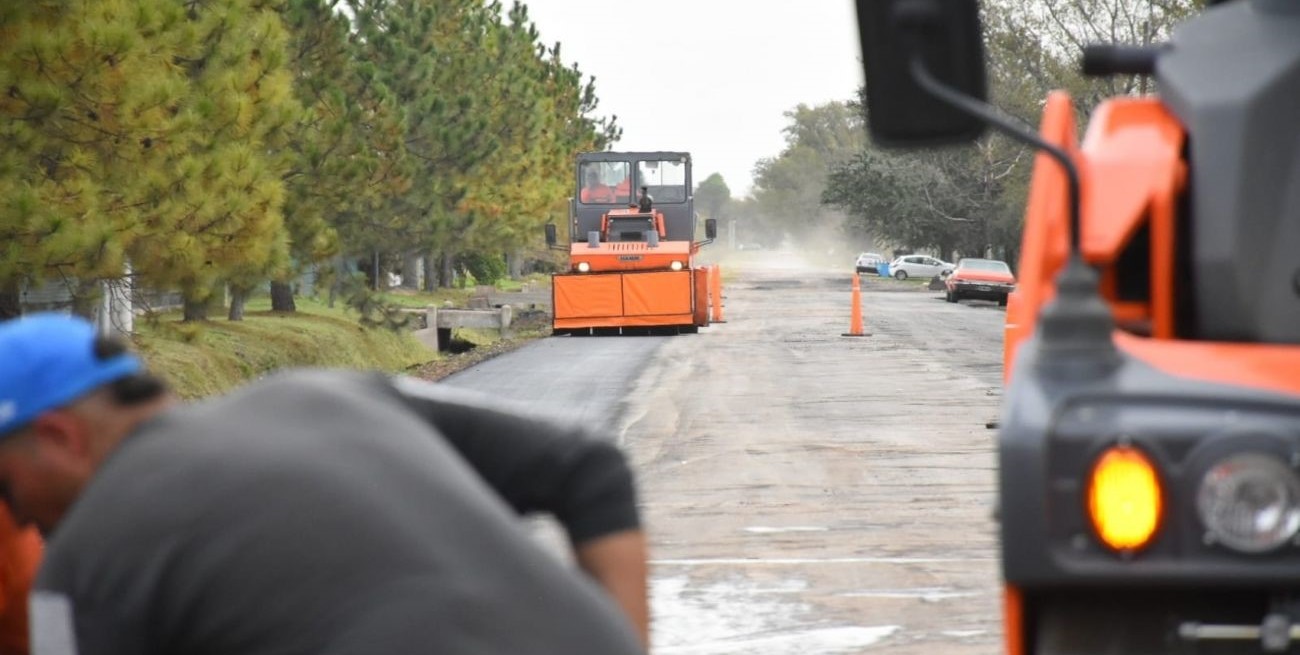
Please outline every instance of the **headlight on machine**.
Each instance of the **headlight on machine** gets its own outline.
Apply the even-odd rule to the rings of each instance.
[[[1276,457],[1260,453],[1241,453],[1224,459],[1210,468],[1201,480],[1197,498],[1197,510],[1207,531],[1206,539],[1244,553],[1260,553],[1273,550],[1289,542],[1300,527],[1300,482],[1293,471]]]
[[[589,272],[590,266],[588,262],[579,262],[577,265],[577,270],[582,273]]]
[[[1089,515],[1098,536],[1106,545],[1117,551],[1132,551],[1141,548],[1150,542],[1159,527],[1163,510],[1163,494],[1161,484],[1154,465],[1145,453],[1129,445],[1116,445],[1105,451],[1096,461],[1089,480],[1087,498]]]
[[[680,271],[683,267],[683,263],[680,261],[673,260],[670,265],[671,270],[676,271]]]

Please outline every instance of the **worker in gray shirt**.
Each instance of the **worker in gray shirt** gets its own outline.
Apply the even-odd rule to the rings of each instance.
[[[613,654],[645,653],[647,645],[646,557],[631,474],[618,449],[571,427],[500,408],[466,392],[379,373],[306,370],[273,375],[225,396],[182,404],[118,342],[97,338],[91,325],[68,316],[40,315],[0,324],[0,488],[19,520],[37,525],[47,537],[46,554],[31,597],[33,653],[127,654],[298,653]],[[518,514],[552,512],[568,532],[582,575],[538,547],[518,520]]]

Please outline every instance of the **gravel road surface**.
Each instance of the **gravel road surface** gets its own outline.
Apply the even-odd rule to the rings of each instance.
[[[679,337],[552,337],[446,378],[445,384],[483,390],[588,424],[621,445],[636,468],[653,560],[654,653],[664,655],[852,653],[994,653],[1000,650],[1000,596],[992,509],[995,490],[994,432],[984,426],[997,415],[1001,382],[1002,309],[976,300],[953,305],[923,285],[863,276],[862,292],[867,337],[842,337],[850,328],[851,262],[834,269],[809,265],[792,254],[767,252],[725,262],[725,322]]]

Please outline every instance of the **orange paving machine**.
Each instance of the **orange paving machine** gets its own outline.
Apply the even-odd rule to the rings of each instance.
[[[577,191],[570,204],[570,245],[567,271],[553,275],[553,334],[662,334],[693,333],[708,325],[708,270],[695,264],[695,254],[716,236],[715,220],[705,220],[705,240],[694,241],[697,219],[693,207],[690,154],[679,152],[598,152],[579,154],[577,162]],[[547,245],[557,247],[556,226],[546,225]]]

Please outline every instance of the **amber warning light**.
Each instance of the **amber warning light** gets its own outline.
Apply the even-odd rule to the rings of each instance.
[[[1132,551],[1143,547],[1152,539],[1159,525],[1162,511],[1162,492],[1159,479],[1151,460],[1141,451],[1130,446],[1119,445],[1109,448],[1098,459],[1090,476],[1088,496],[1088,511],[1099,538],[1108,546],[1118,551]]]

